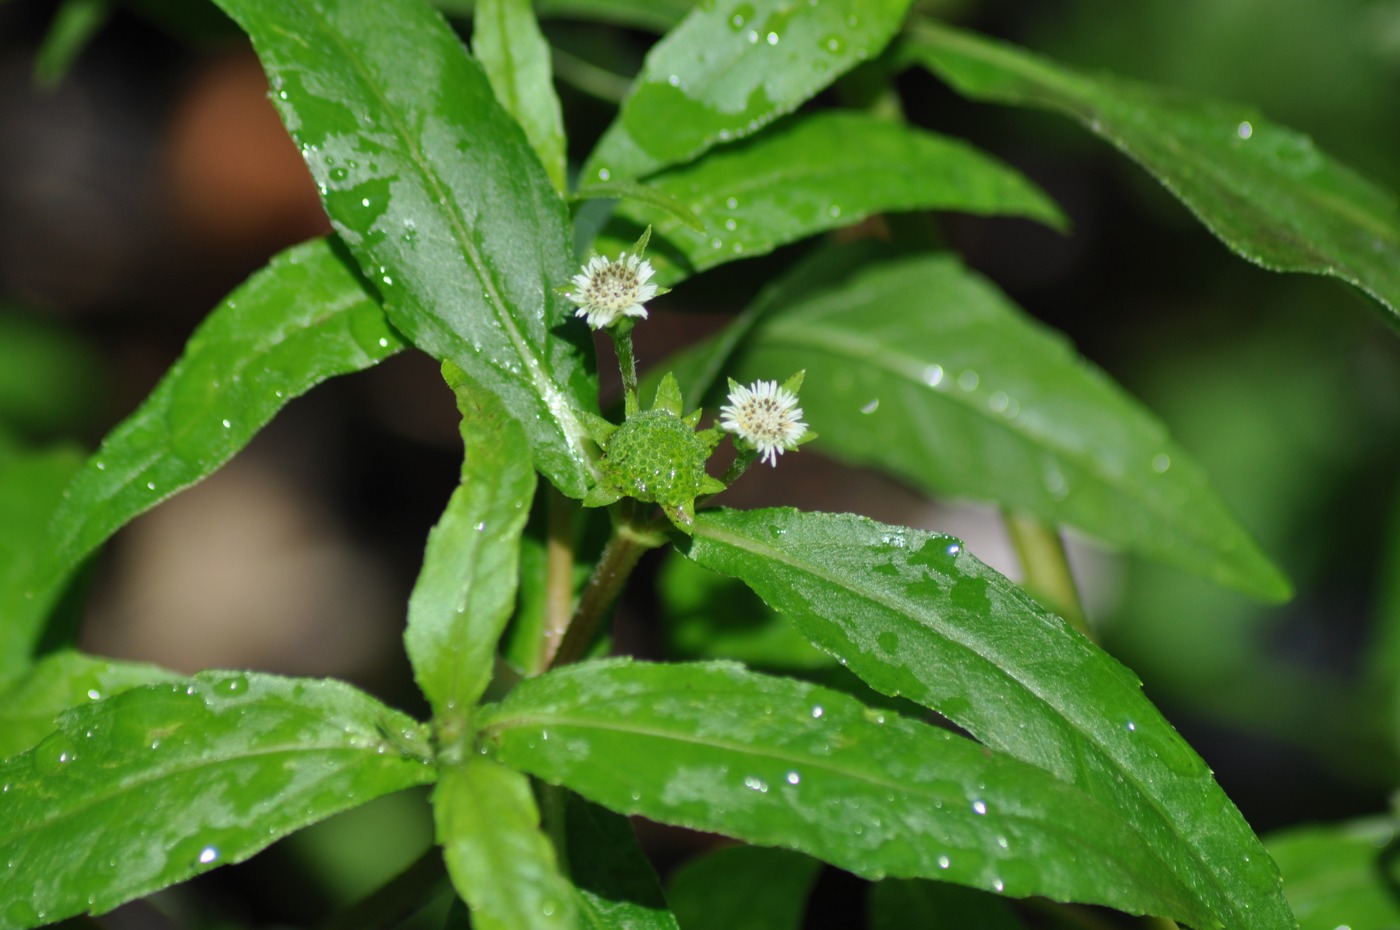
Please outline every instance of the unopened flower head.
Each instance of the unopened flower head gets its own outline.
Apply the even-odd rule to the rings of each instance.
[[[807,431],[807,425],[800,420],[803,414],[796,395],[775,381],[758,381],[746,387],[732,382],[727,405],[721,408],[721,427],[749,444],[761,454],[761,459],[775,466],[779,454],[798,445]]]
[[[593,257],[579,274],[572,278],[574,289],[565,295],[579,306],[575,316],[586,318],[589,326],[596,330],[611,326],[624,316],[646,318],[645,302],[657,296],[658,287],[649,281],[654,272],[650,262],[630,253],[624,253],[615,261],[599,256]]]

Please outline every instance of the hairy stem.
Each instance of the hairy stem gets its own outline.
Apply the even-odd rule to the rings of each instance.
[[[632,339],[632,331],[635,321],[625,318],[609,329],[620,369],[624,394],[624,412],[626,417],[631,418],[639,412],[637,369]]]
[[[1062,540],[1057,528],[1026,512],[1006,511],[1003,518],[1023,571],[1024,587],[1033,594],[1043,599],[1077,630],[1093,640],[1094,636],[1088,625]]]
[[[539,659],[535,668],[536,673],[548,668],[570,622],[573,593],[574,552],[573,547],[573,522],[574,510],[571,502],[551,486],[546,492],[546,579],[545,618]]]
[[[577,661],[586,651],[602,621],[620,593],[631,572],[645,552],[664,543],[665,538],[647,527],[632,522],[628,508],[614,524],[613,531],[581,594],[577,605],[555,652],[545,664],[545,668]]]

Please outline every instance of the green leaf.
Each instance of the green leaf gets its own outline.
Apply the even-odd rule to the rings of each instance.
[[[0,862],[6,863],[0,887],[0,929],[16,930],[85,912],[98,913],[216,866],[244,860],[290,831],[378,796],[433,780],[426,734],[418,724],[343,683],[213,671],[178,683],[135,688],[62,715],[57,732],[28,752],[0,763],[6,817],[0,820]]]
[[[464,764],[443,766],[432,798],[438,835],[454,886],[470,908],[475,930],[550,930],[580,926],[572,887],[560,872],[553,847],[540,829],[540,815],[527,777],[490,760],[472,756]]]
[[[1024,925],[1005,901],[987,894],[951,885],[920,880],[886,879],[872,887],[869,902],[869,930],[905,930],[916,927],[922,930],[965,930],[970,927],[979,930],[1022,930]]]
[[[537,0],[534,4],[536,14],[542,18],[558,18],[605,22],[659,32],[664,31],[679,22],[693,6],[693,0]],[[475,0],[434,0],[434,6],[446,12],[458,15],[470,15],[476,5]]]
[[[68,649],[45,656],[28,671],[0,693],[0,759],[9,757],[34,746],[56,730],[58,716],[67,709],[107,698],[133,687],[172,680],[182,676],[149,664],[117,661]]]
[[[523,682],[500,704],[485,707],[480,716],[483,744],[500,760],[621,812],[731,836],[756,844],[788,846],[867,877],[928,876],[1014,895],[1035,895],[1185,916],[1205,915],[1149,846],[1139,841],[1123,821],[1091,798],[1035,767],[987,750],[964,737],[861,704],[842,694],[797,681],[757,675],[733,664],[655,665],[622,661],[575,664]]]
[[[581,925],[599,930],[677,930],[677,923],[662,893],[658,879],[627,818],[591,803],[571,792],[550,786],[543,789],[563,798],[568,867],[577,898]]]
[[[1186,921],[1198,927],[1290,928],[1295,924],[1278,890],[1277,872],[1254,834],[1213,779],[1209,769],[1144,696],[1134,675],[1032,600],[1014,584],[966,553],[957,540],[849,515],[809,514],[787,508],[744,512],[707,511],[698,516],[687,554],[705,567],[744,580],[812,640],[880,692],[905,697],[938,711],[993,749],[1039,767],[1098,800],[1128,823],[1146,848],[1156,851],[1162,876],[1189,889],[1193,905]]]
[[[514,609],[519,563],[519,542],[536,485],[521,424],[508,415],[498,398],[474,384],[460,369],[445,363],[444,374],[457,397],[465,454],[459,485],[429,537],[423,565],[410,600],[405,642],[417,681],[438,717],[440,746],[447,747],[466,735],[461,729],[465,715],[485,691],[493,673],[497,643]]]
[[[49,533],[45,584],[54,585],[127,522],[182,489],[210,475],[237,452],[288,402],[330,377],[371,367],[402,348],[402,340],[387,323],[376,299],[333,242],[318,239],[284,251],[225,299],[190,338],[184,353],[138,409],[112,431],[74,479]]]
[[[63,0],[35,57],[34,76],[38,83],[51,86],[58,84],[70,69],[73,63],[112,15],[112,0]]]
[[[1395,890],[1400,877],[1395,860],[1396,821],[1386,816],[1335,825],[1302,827],[1270,835],[1266,844],[1284,876],[1284,891],[1298,918],[1300,930],[1333,930],[1346,926],[1353,930],[1392,930],[1400,925],[1400,898]]]
[[[18,453],[0,458],[0,686],[27,670],[45,629],[45,624],[62,588],[40,583],[46,575],[43,556],[44,537],[62,501],[65,488],[83,460],[80,452],[62,448],[38,453]]]
[[[586,327],[567,323],[571,309],[554,288],[567,284],[574,271],[567,211],[514,119],[497,103],[485,74],[441,17],[421,0],[311,0],[293,5],[274,0],[219,0],[221,6],[248,32],[269,76],[273,98],[319,185],[333,225],[381,294],[389,320],[419,348],[464,370],[481,386],[499,395],[512,415],[524,424],[538,468],[571,497],[582,497],[591,479],[579,411],[596,409],[596,385],[589,367],[592,346]]]
[[[680,198],[651,183],[623,181],[594,184],[574,196],[574,200],[595,199],[615,199],[636,201],[643,205],[643,213],[668,217],[673,221],[703,234],[705,225]],[[633,235],[617,242],[619,251],[625,251],[636,242],[637,236]],[[601,251],[611,254],[614,250],[611,241]]]
[[[800,930],[808,896],[820,870],[820,863],[810,857],[775,848],[736,846],[721,849],[690,860],[675,872],[668,886],[667,894],[682,930]]]
[[[846,461],[884,468],[931,494],[970,497],[1028,511],[1049,522],[1067,524],[1112,543],[1196,573],[1261,599],[1282,600],[1291,593],[1286,579],[1259,550],[1212,489],[1203,470],[1168,435],[1162,423],[1104,375],[1084,362],[1062,337],[1028,318],[996,289],[950,256],[917,255],[893,260],[846,263],[849,273],[788,302],[772,301],[726,372],[739,380],[780,377],[805,368],[801,399],[807,422],[820,434],[819,448]]]
[[[556,190],[562,194],[566,191],[566,147],[560,103],[553,88],[549,46],[541,32],[528,0],[477,0],[473,17],[472,51],[484,69],[498,101],[520,125]]]
[[[879,54],[901,24],[911,0],[836,0],[819,4],[794,3],[789,0],[746,0],[737,4],[701,3],[648,53],[643,70],[614,123],[607,129],[581,172],[581,183],[637,179],[697,156],[714,145],[750,135],[783,114],[788,113],[863,60]]]
[[[1090,76],[1011,46],[929,22],[921,22],[911,36],[908,52],[964,94],[974,98],[1060,112],[1074,118],[1148,170],[1226,244],[1244,258],[1270,270],[1305,272],[1338,277],[1369,293],[1396,314],[1400,314],[1400,206],[1395,197],[1319,151],[1306,136],[1268,122],[1241,106],[1199,99],[1108,76]]]
[[[977,214],[1008,214],[1029,217],[1062,229],[1066,222],[1055,204],[1017,172],[963,142],[863,113],[831,111],[796,117],[752,139],[651,179],[649,185],[677,200],[706,223],[703,230],[687,229],[666,213],[636,202],[622,204],[618,215],[641,226],[652,225],[658,242],[658,279],[666,284],[735,259],[765,254],[780,246],[829,229],[849,226],[877,212],[942,209]],[[626,241],[631,229],[614,229],[610,238]]]

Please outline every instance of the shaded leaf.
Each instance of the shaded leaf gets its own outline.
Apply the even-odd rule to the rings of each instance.
[[[1270,835],[1266,844],[1284,876],[1284,892],[1298,917],[1300,930],[1335,930],[1344,926],[1354,930],[1392,930],[1400,925],[1400,864],[1397,860],[1395,821],[1387,816],[1335,825],[1299,827]]]
[[[1147,169],[1229,247],[1246,259],[1271,270],[1305,272],[1339,277],[1373,296],[1395,314],[1400,314],[1400,206],[1395,197],[1319,151],[1307,136],[1269,122],[1245,107],[1191,97],[1116,78],[1084,74],[1018,48],[930,22],[921,22],[911,36],[908,52],[969,97],[1060,112],[1079,121]]]
[[[693,0],[537,0],[534,4],[536,15],[543,17],[605,22],[662,32],[679,22],[693,5]],[[452,14],[469,16],[476,5],[474,0],[433,0],[435,7]]]
[[[191,336],[184,353],[137,410],[111,431],[74,479],[53,522],[47,545],[45,584],[54,585],[127,522],[182,489],[210,475],[241,449],[286,403],[330,377],[371,367],[402,348],[401,339],[386,321],[376,299],[333,242],[316,239],[283,252],[232,293]]]
[[[887,879],[871,887],[869,903],[869,930],[906,930],[917,927],[921,930],[1021,930],[1024,925],[1005,901],[984,893],[951,885],[920,880]]]
[[[577,897],[581,925],[599,930],[677,930],[677,922],[668,906],[655,873],[628,819],[562,789],[546,786],[546,790],[562,797],[568,866]]]
[[[647,184],[672,197],[704,221],[704,230],[685,228],[667,213],[638,202],[622,203],[618,214],[640,226],[652,225],[658,241],[658,280],[670,285],[686,276],[736,259],[756,256],[822,231],[852,225],[874,213],[889,211],[938,210],[1025,216],[1062,229],[1066,222],[1054,202],[1017,172],[964,142],[863,113],[829,111],[796,117],[746,142],[714,152],[704,159],[652,178]],[[631,230],[613,227],[608,238],[628,243]]]
[[[498,101],[520,125],[556,190],[563,194],[566,189],[566,158],[564,129],[560,104],[553,88],[549,46],[540,31],[528,0],[477,0],[473,16],[472,51],[484,69]]]
[[[1264,600],[1283,600],[1291,592],[1287,581],[1240,526],[1211,487],[1203,470],[1170,438],[1160,421],[1098,370],[1085,363],[1061,336],[1030,319],[992,286],[948,255],[926,255],[850,264],[847,276],[789,301],[772,300],[725,371],[744,381],[807,370],[800,398],[809,424],[820,434],[820,449],[851,463],[883,467],[930,494],[968,497],[1028,511],[1050,522],[1070,525],[1114,544],[1188,570]]]
[[[735,845],[691,859],[675,872],[668,886],[667,894],[682,930],[800,930],[807,899],[821,866],[818,860],[782,849]]]
[[[540,814],[527,777],[490,760],[472,756],[462,764],[443,766],[434,790],[433,803],[438,836],[454,886],[471,910],[472,926],[478,930],[547,930],[580,927],[572,886],[560,872],[553,847],[540,828]]]
[[[447,363],[443,373],[456,394],[465,451],[460,483],[429,537],[423,565],[409,603],[405,644],[419,685],[432,706],[439,725],[439,743],[445,748],[467,735],[462,729],[464,716],[485,690],[494,670],[497,643],[514,609],[519,562],[519,542],[536,485],[523,430],[492,394],[471,383],[464,373]]]
[[[563,492],[581,498],[591,480],[578,409],[595,410],[596,386],[587,362],[592,353],[586,327],[573,325],[556,333],[571,312],[555,288],[568,283],[573,267],[567,211],[519,127],[497,101],[485,74],[441,17],[422,0],[313,0],[295,5],[273,0],[219,0],[220,6],[249,33],[273,88],[273,99],[319,185],[331,222],[381,294],[388,319],[417,347],[464,370],[524,424],[538,466]]]
[[[902,22],[910,0],[838,0],[817,4],[792,3],[787,0],[749,0],[736,4],[700,3],[648,53],[644,67],[614,123],[607,129],[581,172],[581,187],[595,181],[631,180],[691,159],[716,144],[748,136],[804,102],[861,61],[879,54]]]
[[[177,674],[150,664],[119,661],[71,650],[63,650],[44,657],[0,693],[0,758],[5,758],[32,747],[56,730],[59,715],[70,708],[111,697],[130,688],[180,678]]]
[[[866,706],[840,693],[788,679],[757,675],[732,664],[653,665],[621,661],[574,664],[521,683],[501,704],[485,707],[479,717],[484,744],[498,759],[624,813],[728,835],[753,843],[791,847],[865,876],[927,876],[1016,895],[1039,895],[1182,916],[1202,913],[1150,847],[1139,842],[1124,822],[1092,799],[1033,766],[988,751],[966,738]]]
[[[1170,914],[1198,927],[1290,928],[1295,924],[1278,890],[1277,872],[1259,842],[1198,757],[1142,693],[1135,675],[1038,605],[1018,587],[965,552],[958,540],[848,515],[813,514],[787,509],[707,511],[699,515],[687,554],[702,565],[745,581],[803,632],[878,691],[903,696],[938,711],[993,749],[1040,767],[1112,809],[1159,858],[1162,875],[1190,890],[1190,913]]]
[[[28,927],[85,912],[98,913],[216,866],[241,861],[299,827],[381,795],[433,780],[426,734],[415,722],[341,682],[277,678],[270,675],[210,672],[178,683],[135,688],[62,715],[57,732],[29,751],[0,763],[6,816],[0,822],[0,862],[6,863],[0,890],[0,929]]]
[[[42,452],[15,452],[0,458],[0,686],[27,670],[45,629],[45,623],[61,591],[58,584],[45,584],[44,538],[70,480],[83,461],[80,451],[60,448]]]
[[[72,434],[88,424],[99,386],[99,361],[91,349],[74,338],[73,334],[20,313],[0,313],[0,424],[27,435]]]

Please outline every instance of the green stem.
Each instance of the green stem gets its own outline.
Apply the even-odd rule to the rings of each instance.
[[[563,635],[557,642],[557,648],[545,663],[545,668],[577,661],[585,653],[602,621],[620,593],[628,577],[644,553],[663,544],[666,538],[643,525],[632,523],[630,508],[625,508],[624,515],[615,521],[612,533],[580,596],[579,601]]]
[[[540,656],[532,673],[537,674],[548,668],[570,622],[573,593],[574,552],[573,547],[573,520],[574,510],[571,502],[551,486],[547,491],[547,512],[545,621],[540,646]]]
[[[435,845],[429,847],[422,856],[402,872],[365,898],[321,924],[320,930],[376,930],[396,927],[431,902],[445,883],[445,868],[440,849]]]
[[[613,341],[621,375],[624,393],[624,412],[627,419],[635,416],[639,411],[637,371],[632,339],[632,330],[636,322],[629,318],[620,321],[608,330]]]
[[[1088,624],[1058,528],[1026,512],[1005,511],[1003,518],[1023,571],[1023,586],[1054,609],[1077,630],[1093,640],[1094,636]]]

